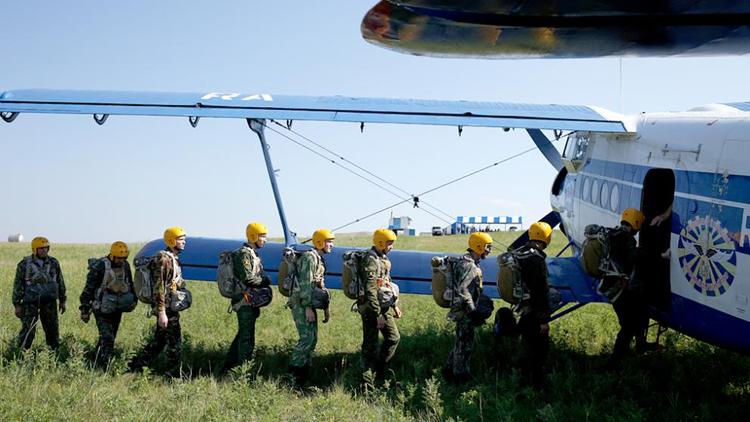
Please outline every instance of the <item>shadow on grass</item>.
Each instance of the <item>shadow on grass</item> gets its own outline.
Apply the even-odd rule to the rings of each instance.
[[[310,380],[306,394],[313,394],[333,388],[343,388],[352,395],[375,401],[388,397],[388,406],[400,406],[404,414],[423,419],[500,420],[566,420],[581,419],[640,420],[746,420],[746,409],[750,408],[750,360],[745,356],[695,341],[689,341],[688,346],[668,348],[664,351],[628,358],[618,372],[602,370],[609,355],[590,355],[553,341],[548,360],[548,387],[540,392],[520,387],[517,368],[522,349],[516,339],[495,340],[488,325],[478,330],[471,366],[473,378],[463,385],[448,384],[439,373],[453,343],[453,334],[432,327],[404,336],[390,367],[394,374],[386,382],[369,385],[362,377],[359,353],[332,353],[314,356]],[[7,344],[2,354],[6,366],[11,359],[34,367],[51,364],[63,371],[83,354],[91,357],[96,345],[69,336],[63,337],[60,349],[53,354],[39,342],[28,352],[22,353],[12,344]],[[188,334],[183,341],[183,371],[190,378],[206,376],[222,379],[220,372],[227,349],[193,342]],[[291,385],[291,377],[285,376],[291,349],[258,347],[251,371],[252,376],[281,382],[279,386]],[[154,372],[159,373],[168,369],[163,355],[152,364]],[[120,364],[131,357],[117,348],[116,358]]]

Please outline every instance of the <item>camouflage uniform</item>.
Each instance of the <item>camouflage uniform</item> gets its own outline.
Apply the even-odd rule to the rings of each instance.
[[[523,253],[533,249],[534,254],[521,262],[521,277],[529,294],[530,298],[520,303],[519,310],[521,317],[518,325],[524,347],[524,355],[522,361],[522,375],[524,382],[530,383],[535,386],[541,386],[544,381],[544,366],[549,348],[549,335],[541,333],[540,326],[548,321],[551,313],[548,300],[549,287],[547,266],[545,261],[546,255],[538,246],[536,241],[530,241],[519,250]]]
[[[110,260],[107,256],[94,262],[89,269],[85,286],[80,296],[80,308],[81,314],[89,314],[93,311],[99,333],[95,363],[104,366],[111,360],[114,350],[114,344],[121,320],[122,312],[114,312],[107,314],[101,312],[98,305],[106,288],[116,293],[134,292],[131,268],[128,262],[124,261],[120,264],[113,264],[110,259],[111,274],[107,275],[104,259]],[[107,283],[103,285],[106,277]]]
[[[313,308],[313,292],[315,287],[324,288],[325,262],[322,256],[317,252],[313,250],[304,252],[298,259],[297,263],[298,269],[298,284],[290,296],[289,304],[294,322],[299,335],[299,339],[292,353],[290,364],[293,371],[304,371],[310,366],[313,352],[317,342],[318,325],[317,316],[315,322],[308,322],[306,316],[306,308]]]
[[[179,312],[173,311],[168,307],[172,292],[185,287],[185,282],[182,277],[181,267],[177,256],[171,250],[164,250],[159,252],[151,263],[151,272],[153,279],[152,313],[157,316],[160,311],[165,311],[168,322],[166,328],[160,328],[157,321],[153,337],[135,357],[131,366],[136,368],[150,365],[160,352],[166,348],[167,363],[171,370],[177,368],[180,364],[182,344],[182,338]]]
[[[470,363],[474,340],[475,324],[468,315],[475,310],[475,305],[482,291],[482,272],[478,265],[479,261],[474,259],[470,253],[466,253],[454,264],[453,275],[458,282],[451,308],[449,318],[456,322],[456,336],[453,350],[449,354],[445,367],[446,374],[457,380],[466,379],[470,374]]]
[[[244,362],[252,357],[255,344],[255,323],[260,314],[260,309],[249,306],[245,301],[245,306],[239,303],[245,300],[243,294],[237,294],[231,300],[233,306],[236,310],[238,323],[238,331],[231,345],[224,364],[225,371]],[[233,263],[234,275],[244,289],[266,286],[270,285],[270,280],[265,273],[258,252],[250,245],[246,243],[233,254]]]
[[[391,264],[386,255],[379,252],[373,247],[365,258],[363,268],[364,296],[358,299],[358,310],[362,319],[363,329],[362,358],[364,369],[369,369],[382,375],[389,361],[393,358],[400,339],[400,335],[394,317],[388,312],[390,308],[381,309],[377,296],[379,283],[390,282],[390,272]],[[385,319],[385,326],[379,331],[383,334],[384,340],[378,351],[378,336],[377,319],[381,314]]]
[[[50,256],[43,258],[32,255],[23,259],[17,266],[14,283],[12,301],[14,306],[23,308],[21,319],[22,327],[18,337],[18,346],[26,349],[30,348],[35,337],[36,325],[40,320],[44,330],[47,345],[56,350],[59,345],[59,328],[57,299],[45,303],[37,302],[25,303],[24,298],[27,286],[33,283],[57,283],[58,299],[63,305],[66,301],[66,290],[63,275],[58,261]]]

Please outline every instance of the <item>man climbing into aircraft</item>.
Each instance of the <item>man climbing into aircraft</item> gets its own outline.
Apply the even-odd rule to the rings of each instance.
[[[31,243],[32,255],[25,257],[18,263],[14,283],[12,299],[15,310],[15,315],[22,321],[22,327],[18,337],[18,346],[24,349],[30,348],[34,340],[37,323],[41,321],[47,345],[56,350],[59,346],[59,334],[58,309],[62,315],[66,309],[66,290],[63,274],[58,261],[53,257],[49,256],[50,244],[47,238],[41,237],[35,237]]]
[[[180,311],[189,308],[191,300],[186,288],[186,284],[182,277],[182,270],[179,260],[179,256],[183,251],[186,245],[186,233],[183,228],[174,226],[166,229],[163,236],[166,249],[158,252],[149,265],[152,278],[152,313],[158,318],[153,337],[134,358],[130,365],[131,370],[137,370],[152,363],[166,346],[166,356],[169,369],[164,374],[169,377],[181,377],[181,358],[182,340],[180,320]]]
[[[265,245],[268,231],[266,226],[257,222],[252,222],[246,226],[246,242],[233,255],[233,267],[234,275],[243,292],[232,297],[232,308],[237,312],[238,331],[231,345],[223,367],[224,372],[251,359],[255,344],[255,324],[260,315],[260,309],[250,305],[246,291],[250,289],[269,286],[271,281],[264,271],[258,252]]]
[[[80,297],[80,317],[83,322],[89,323],[92,310],[94,314],[99,335],[94,363],[102,368],[106,368],[111,359],[114,352],[114,344],[123,313],[132,311],[137,303],[130,265],[127,260],[129,253],[128,245],[123,242],[117,241],[111,244],[110,252],[107,256],[96,260],[90,265],[85,285]],[[121,303],[120,298],[129,298],[129,303]],[[125,310],[119,307],[125,305]]]
[[[620,274],[613,282],[618,283],[621,291],[612,304],[618,319],[620,326],[613,352],[607,364],[609,368],[614,369],[618,367],[622,359],[629,350],[632,339],[636,339],[636,351],[644,351],[648,347],[646,341],[646,328],[643,323],[643,315],[647,315],[646,304],[641,285],[633,275],[635,267],[637,252],[636,235],[641,228],[645,219],[643,213],[633,208],[628,208],[622,212],[620,226],[609,230],[608,237],[610,260]]]
[[[320,229],[315,231],[312,237],[314,248],[301,254],[297,261],[297,287],[292,291],[289,302],[293,319],[299,335],[299,339],[293,351],[288,370],[295,376],[298,385],[304,382],[309,372],[313,352],[317,343],[318,327],[315,303],[315,294],[317,290],[323,288],[326,269],[324,255],[330,253],[333,248],[335,236],[329,229]],[[323,322],[327,323],[330,317],[329,310],[326,306],[324,310],[324,317]]]
[[[476,311],[477,305],[482,289],[482,272],[478,264],[481,260],[486,258],[491,251],[493,239],[489,234],[482,232],[472,233],[468,239],[468,250],[454,266],[453,271],[456,288],[448,317],[456,323],[456,334],[454,346],[443,369],[443,373],[446,379],[456,382],[464,382],[470,378],[470,363],[474,340],[474,334],[477,320],[473,315]]]
[[[388,364],[394,355],[400,340],[400,335],[395,320],[401,317],[402,313],[397,305],[390,307],[382,307],[378,297],[378,290],[390,285],[390,274],[391,264],[386,255],[392,250],[396,237],[393,231],[381,228],[374,231],[373,236],[373,245],[364,260],[363,268],[364,296],[360,297],[357,303],[363,326],[362,359],[364,369],[372,371],[380,378],[385,378]],[[383,334],[384,340],[378,351],[378,332]],[[393,308],[393,316],[389,313]]]
[[[551,312],[548,297],[549,291],[547,266],[545,261],[546,255],[543,251],[550,243],[552,235],[552,229],[550,225],[544,222],[536,222],[529,227],[529,240],[524,246],[520,248],[519,253],[526,253],[531,252],[530,256],[522,261],[520,267],[521,277],[530,297],[522,301],[519,306],[520,319],[518,325],[524,347],[521,370],[522,380],[524,384],[539,388],[543,387],[545,382],[544,366],[549,348],[549,326],[548,322]]]

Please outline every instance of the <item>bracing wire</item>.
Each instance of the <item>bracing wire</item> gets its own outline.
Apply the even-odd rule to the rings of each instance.
[[[537,149],[536,147],[533,147],[486,166],[462,176],[456,178],[416,195],[420,197],[427,194],[472,176],[496,166],[526,154]],[[334,231],[344,228],[373,216],[409,201],[409,199],[407,199],[366,215],[336,228]]]
[[[392,204],[342,225],[333,229],[334,232],[367,219],[397,206],[419,198],[420,205],[426,205],[449,217],[450,221],[436,215],[420,206],[420,210],[438,219],[452,224],[455,218],[439,209],[424,202],[421,197],[455,183],[514,159],[538,149],[533,147],[515,154],[466,174],[448,181],[416,195],[412,194],[383,178],[362,167],[300,133],[291,129],[290,127],[271,120],[275,124],[323,150],[337,158],[409,196],[405,198],[382,185],[358,173],[325,155],[305,145],[282,132],[275,129],[264,123],[265,127],[277,134],[354,175],[402,200]],[[556,138],[554,142],[570,134],[567,134]],[[495,241],[495,243],[507,248],[503,243]]]
[[[271,120],[273,123],[325,151],[342,161],[346,162],[352,166],[399,191],[413,199],[416,197],[416,196],[398,186],[350,160],[334,151],[333,151],[301,133],[292,129],[288,125],[284,125],[274,120]],[[456,217],[426,202],[420,200],[420,205],[424,205],[449,218],[451,221],[435,216],[442,221],[453,222]],[[394,196],[404,199],[403,197],[396,195]],[[327,161],[331,159],[326,157]],[[428,212],[431,215],[435,215]]]
[[[279,131],[265,124],[266,128],[279,135],[333,164],[379,188],[402,200],[400,203],[408,202],[414,200],[414,196],[407,193],[409,197],[405,198],[389,189],[341,164],[334,160],[307,146]],[[428,210],[418,207],[422,211],[437,219],[449,224],[453,222],[456,218],[428,204],[423,201],[419,201],[420,205],[426,205],[449,217],[450,221]],[[347,160],[345,160],[350,163],[352,161]],[[398,189],[404,192],[406,192],[399,188]]]

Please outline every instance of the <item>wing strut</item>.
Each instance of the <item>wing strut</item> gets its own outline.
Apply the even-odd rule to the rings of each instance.
[[[282,226],[284,232],[285,244],[287,246],[298,243],[295,233],[289,229],[283,205],[271,159],[268,145],[265,138],[264,127],[265,129],[265,120],[253,119],[246,119],[247,123],[250,128],[259,138],[270,181]]]

